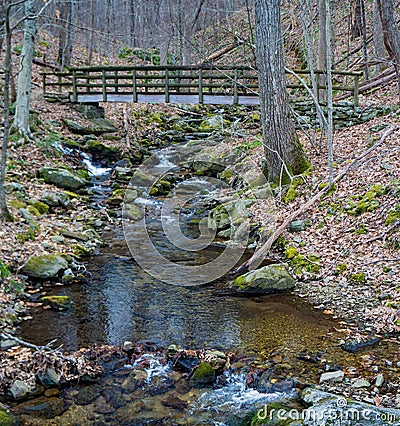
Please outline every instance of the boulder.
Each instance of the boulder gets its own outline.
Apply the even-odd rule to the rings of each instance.
[[[40,372],[36,375],[39,381],[44,387],[48,387],[59,386],[60,384],[60,375],[52,368],[46,368],[44,372]]]
[[[193,382],[197,385],[204,385],[211,384],[216,380],[216,376],[215,371],[211,365],[207,362],[201,362],[195,371],[192,377]]]
[[[88,181],[82,177],[66,169],[58,168],[42,167],[40,170],[40,174],[46,183],[53,184],[61,188],[72,190],[76,190],[83,187],[88,184]]]
[[[68,208],[70,205],[70,200],[68,195],[64,192],[55,192],[43,191],[41,197],[41,201],[47,205],[51,207],[57,207]]]
[[[60,271],[68,268],[68,263],[63,257],[53,254],[48,255],[30,256],[25,263],[23,267],[23,273],[29,276],[29,277],[45,279],[52,278],[56,277]]]
[[[329,382],[342,382],[344,378],[344,372],[341,370],[337,370],[339,371],[327,372],[322,374],[320,378],[320,383]]]
[[[230,285],[231,288],[240,293],[249,294],[267,294],[290,290],[295,287],[295,280],[290,274],[285,264],[273,264],[249,272],[236,278]]]
[[[82,135],[99,135],[105,133],[112,133],[118,130],[116,126],[109,120],[104,118],[96,118],[92,119],[88,119],[84,125],[72,120],[67,119],[63,119],[64,123],[71,132]]]
[[[103,143],[97,140],[89,140],[86,144],[86,148],[92,155],[93,160],[102,162],[103,164],[110,165],[116,162],[120,157],[120,151],[118,147],[110,146]]]

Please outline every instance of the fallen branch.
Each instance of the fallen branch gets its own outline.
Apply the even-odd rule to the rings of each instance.
[[[380,140],[375,143],[375,144],[345,167],[333,180],[331,185],[328,184],[316,194],[308,200],[305,204],[288,216],[278,228],[259,249],[255,251],[251,258],[244,263],[232,273],[236,274],[252,269],[256,269],[263,260],[263,256],[267,255],[273,244],[277,239],[287,228],[292,221],[316,202],[326,193],[328,192],[332,185],[340,180],[353,168],[364,159],[379,146],[384,143],[387,138],[400,127],[391,127],[383,134]]]
[[[45,350],[51,350],[51,346],[58,340],[56,339],[55,339],[51,341],[47,344],[43,346],[38,346],[22,340],[5,332],[4,332],[0,334],[2,338],[12,340],[20,344],[29,348],[34,349],[38,352]]]

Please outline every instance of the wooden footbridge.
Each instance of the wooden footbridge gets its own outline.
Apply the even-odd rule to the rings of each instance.
[[[84,103],[115,102],[198,104],[249,105],[259,105],[258,82],[258,71],[253,68],[246,66],[227,67],[221,66],[189,65],[191,66],[112,66],[76,67],[64,72],[55,72],[43,73],[43,92],[45,97],[62,98],[67,102]],[[353,96],[354,104],[358,106],[358,85],[361,72],[332,71],[336,81],[333,87],[334,92],[349,92]],[[291,90],[295,91],[296,97],[308,97],[303,84],[289,76],[287,86]],[[309,86],[310,72],[306,70],[294,70]],[[322,84],[318,89],[327,89]],[[321,70],[315,74],[324,74]]]

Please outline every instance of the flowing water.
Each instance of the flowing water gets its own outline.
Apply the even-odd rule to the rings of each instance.
[[[85,283],[53,288],[50,292],[69,296],[73,303],[69,310],[58,312],[38,308],[32,310],[33,319],[24,323],[20,331],[21,337],[40,345],[56,338],[66,351],[97,344],[121,345],[125,340],[154,342],[157,346],[166,347],[172,344],[185,348],[215,348],[236,353],[239,359],[250,359],[261,363],[274,355],[287,365],[293,375],[315,383],[318,373],[317,367],[299,362],[296,357],[303,351],[311,354],[322,353],[334,364],[350,364],[353,360],[344,360],[342,350],[336,349],[339,335],[333,330],[336,324],[292,294],[242,298],[222,290],[224,279],[202,286],[176,286],[159,281],[146,273],[131,257],[121,228],[116,227],[102,235],[109,246],[103,248],[87,264],[89,279]],[[129,379],[137,372],[134,366],[112,365],[98,384],[63,390],[62,399],[68,408],[60,417],[50,420],[25,414],[26,424],[106,424],[115,425],[174,424],[213,425],[234,424],[231,420],[272,400],[280,400],[293,396],[293,391],[289,389],[283,393],[263,393],[245,387],[245,373],[239,368],[226,374],[221,384],[211,388],[196,388],[166,365],[157,354],[148,354],[146,376],[141,386],[129,386]],[[219,245],[213,245],[197,252],[187,252],[174,246],[162,232],[161,220],[157,214],[163,200],[159,198],[142,200],[151,206],[148,227],[152,240],[158,249],[172,261],[184,265],[205,264],[220,254]],[[184,184],[200,188],[193,204],[186,207],[179,218],[181,231],[190,237],[198,236],[198,221],[205,215],[200,209],[201,197],[216,189],[200,178],[188,177]],[[103,182],[110,170],[95,167],[86,156],[85,160],[95,183],[95,203],[101,203]],[[176,152],[169,148],[159,154],[159,167],[171,167]]]

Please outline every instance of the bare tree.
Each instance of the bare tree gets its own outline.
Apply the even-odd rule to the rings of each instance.
[[[257,61],[259,73],[259,86],[266,166],[265,171],[269,180],[275,182],[288,182],[293,176],[301,173],[308,168],[308,163],[305,158],[301,145],[296,134],[293,122],[290,116],[290,111],[286,89],[282,35],[279,0],[255,0],[255,20]]]
[[[18,78],[16,108],[16,112],[13,125],[19,133],[20,133],[25,137],[30,137],[29,116],[31,93],[32,67],[32,63],[35,46],[36,30],[35,0],[26,0],[25,5],[25,12],[24,33]]]

